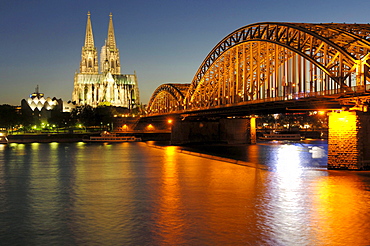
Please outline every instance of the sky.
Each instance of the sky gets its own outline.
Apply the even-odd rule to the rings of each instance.
[[[137,74],[141,103],[147,104],[152,94],[157,87],[165,83],[190,83],[202,62],[217,43],[230,33],[243,26],[260,22],[351,23],[369,23],[370,0],[306,0],[191,0],[75,0],[0,0],[0,104],[20,105],[21,100],[27,98],[39,85],[39,90],[47,97],[56,97],[68,102],[72,95],[74,75],[79,68],[82,47],[84,43],[87,15],[90,10],[95,44],[99,53],[107,36],[109,16],[112,12],[117,46],[120,52],[121,74]]]

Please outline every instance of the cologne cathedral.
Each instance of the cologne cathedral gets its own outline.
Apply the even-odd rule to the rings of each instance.
[[[121,74],[119,51],[116,45],[113,24],[112,15],[111,13],[108,28],[108,34],[104,45],[101,50],[100,57],[100,73],[99,69],[97,49],[94,44],[94,40],[90,15],[90,11],[88,13],[85,38],[85,42],[82,48],[80,67],[79,72],[76,72],[74,79],[74,89],[72,95],[72,101],[77,105],[88,105],[95,107],[103,104],[109,106],[123,107],[131,109],[139,104],[139,91],[136,74]]]

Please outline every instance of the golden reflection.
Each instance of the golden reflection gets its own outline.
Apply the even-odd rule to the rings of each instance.
[[[180,236],[181,239],[182,230],[182,226],[184,226],[181,210],[181,202],[180,191],[178,167],[177,159],[176,155],[178,155],[176,146],[169,146],[164,149],[163,168],[161,180],[162,185],[161,192],[161,198],[158,210],[158,226],[162,229],[164,240],[174,245]]]
[[[17,156],[21,156],[26,154],[25,149],[25,144],[12,143],[8,145],[11,147],[11,148],[16,150],[17,152]]]
[[[368,245],[369,241],[368,234],[370,227],[368,223],[368,215],[369,205],[364,201],[368,196],[362,188],[362,184],[356,173],[350,173],[343,171],[329,171],[327,177],[323,177],[315,181],[316,194],[313,198],[312,226],[315,230],[316,237],[323,240],[322,244],[330,242],[334,245]]]
[[[86,143],[81,141],[82,142],[77,142],[77,144],[76,142],[77,148],[82,149],[86,146]]]
[[[32,150],[38,150],[40,144],[36,142],[35,143],[31,143],[31,146]]]
[[[54,150],[58,149],[58,147],[59,143],[57,142],[52,142],[51,144],[50,142],[51,149]]]

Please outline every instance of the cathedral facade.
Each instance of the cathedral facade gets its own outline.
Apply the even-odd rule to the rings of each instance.
[[[104,104],[104,105],[129,108],[130,109],[139,104],[139,91],[136,73],[132,74],[121,74],[120,57],[115,38],[113,25],[112,14],[110,14],[107,39],[105,41],[105,45],[101,48],[100,59],[100,72],[99,68],[98,53],[94,43],[90,12],[88,14],[85,37],[85,42],[82,51],[79,72],[76,72],[74,79],[74,89],[72,95],[72,101],[77,105],[88,105],[95,107]]]

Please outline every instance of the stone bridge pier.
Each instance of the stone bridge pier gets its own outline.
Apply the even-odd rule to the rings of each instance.
[[[221,142],[231,144],[256,144],[256,119],[252,117],[253,118],[229,118],[213,119],[191,120],[177,121],[173,123],[171,134],[171,144],[178,145],[200,143],[214,143]]]
[[[329,128],[328,151],[328,169],[337,169],[360,170],[370,170],[370,114],[365,112],[357,111],[341,111],[339,112],[334,112],[328,113],[329,119]]]

